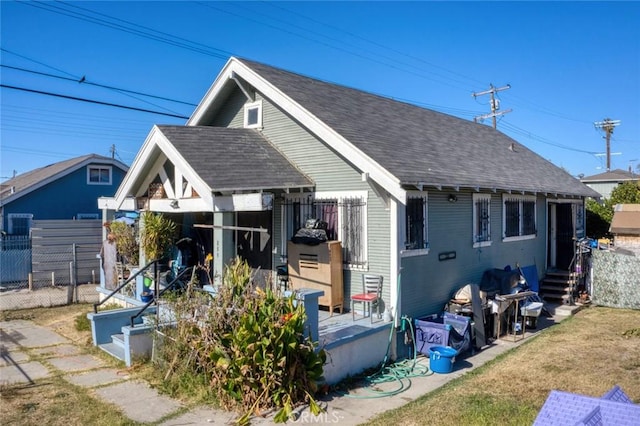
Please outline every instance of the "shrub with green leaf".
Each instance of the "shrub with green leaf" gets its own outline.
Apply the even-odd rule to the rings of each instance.
[[[146,210],[142,215],[142,220],[143,226],[140,232],[140,242],[143,249],[146,260],[149,261],[161,259],[168,255],[175,238],[177,230],[177,226],[175,222],[160,213],[154,213]]]
[[[277,295],[269,289],[264,290],[253,287],[251,270],[246,263],[236,259],[226,268],[222,284],[214,298],[204,294],[191,287],[172,304],[179,319],[176,329],[167,330],[167,334],[173,341],[169,348],[163,349],[167,379],[180,369],[188,366],[189,371],[206,376],[212,392],[223,407],[244,413],[238,422],[246,423],[251,415],[273,409],[278,410],[273,420],[280,422],[288,420],[295,406],[308,402],[316,414],[321,411],[313,398],[322,375],[326,356],[323,350],[317,350],[317,345],[304,335],[305,312],[303,306],[296,303],[294,298]]]
[[[123,222],[111,222],[110,227],[110,232],[115,235],[115,240],[118,253],[125,258],[125,262],[130,265],[138,265],[139,261],[139,244],[137,240],[137,233],[135,227],[129,225]]]
[[[610,238],[613,236],[609,233],[609,229],[614,213],[614,208],[616,204],[640,204],[640,181],[628,181],[620,184],[613,190],[609,199],[605,199],[600,203],[592,199],[588,200],[586,205],[587,213],[587,232],[590,237],[597,238]]]

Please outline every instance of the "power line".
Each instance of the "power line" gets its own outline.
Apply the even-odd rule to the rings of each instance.
[[[67,121],[75,121],[85,124],[88,120],[94,123],[99,122],[105,122],[110,123],[115,120],[112,118],[107,118],[103,115],[89,114],[85,114],[79,111],[69,112],[65,112],[58,110],[54,110],[43,108],[32,107],[32,106],[27,107],[11,104],[2,104],[3,117],[7,116],[3,112],[10,111],[19,114],[24,114],[33,121],[33,117],[34,113],[39,113],[43,115],[54,117],[58,123],[60,122],[59,118],[64,119]],[[134,119],[130,118],[118,117],[116,120],[119,125],[126,124],[136,125],[137,124],[148,124],[149,120]]]
[[[101,16],[133,26],[133,28],[120,24],[67,9],[47,3],[32,1],[27,2],[19,1],[18,3],[34,7],[51,12],[114,29],[120,31],[174,46],[220,59],[226,59],[232,55],[230,52],[178,37],[159,31],[107,15],[89,10],[76,5],[68,5],[65,3],[59,2],[67,6],[88,11],[96,15]],[[166,37],[167,35],[183,41],[178,41],[172,40]],[[144,29],[145,30],[136,29],[136,27]],[[152,33],[161,34],[156,35]]]
[[[26,88],[8,85],[4,84],[0,84],[0,87],[21,91],[38,94],[56,97],[73,100],[96,104],[143,112],[173,117],[178,118],[187,119],[190,117],[185,116],[140,108],[100,101],[66,95]]]
[[[177,114],[177,112],[165,107],[161,106],[149,101],[142,99],[131,94],[123,92],[117,89],[109,89],[116,92],[137,100],[155,107],[163,109],[172,113]],[[40,62],[27,57],[22,55],[19,55],[6,49],[1,49],[7,52],[19,56],[26,59],[59,71],[57,68],[49,66]],[[82,83],[87,78],[84,76],[78,79],[78,77],[66,72],[63,73],[73,76],[75,82]]]
[[[554,142],[528,131],[511,124],[505,121],[503,125],[507,130],[510,130],[514,133],[522,135],[527,137],[535,141],[552,146],[562,149],[591,155],[595,155],[599,152],[595,151],[590,151],[579,149]]]
[[[344,29],[331,24],[326,23],[311,17],[284,7],[274,2],[269,2],[263,1],[261,2],[275,8],[286,11],[292,14],[299,16],[308,20],[325,26],[341,32],[350,36],[364,41],[373,45],[425,64],[432,67],[437,68],[452,74],[469,80],[476,83],[480,83],[480,81],[468,76],[464,75],[427,61],[423,59],[409,54],[366,38]],[[444,77],[453,79],[451,77]]]
[[[83,77],[80,79],[66,77],[19,67],[2,64],[0,64],[1,67],[12,69],[19,71],[45,76],[47,77],[77,82],[81,84],[85,84],[110,89],[115,90],[119,92],[130,93],[162,100],[193,106],[198,106],[195,104],[170,98],[124,89],[112,86],[92,82]],[[12,53],[3,48],[0,48],[0,50]]]
[[[245,13],[236,13],[211,5],[210,3],[198,2],[202,6],[240,18],[252,22],[290,34],[295,36],[348,54],[378,64],[428,80],[462,90],[466,89],[435,78],[431,75],[425,74],[422,69],[391,59],[395,63],[391,63],[379,59],[380,54],[373,54],[376,56],[367,55],[357,51],[347,49],[341,46],[345,43],[343,41],[340,45],[336,45],[301,34],[286,28],[279,27],[275,25],[261,21],[249,16]],[[399,64],[420,70],[421,72],[414,71],[398,66]],[[323,36],[323,37],[331,39],[331,37]]]

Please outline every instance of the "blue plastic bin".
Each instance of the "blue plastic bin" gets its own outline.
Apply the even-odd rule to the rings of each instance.
[[[436,373],[446,374],[452,371],[455,358],[457,351],[451,347],[445,346],[432,346],[429,350],[429,357],[430,361],[429,365],[431,370]]]

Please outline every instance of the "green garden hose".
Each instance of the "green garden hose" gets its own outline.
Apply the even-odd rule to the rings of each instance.
[[[408,318],[402,317],[402,321],[408,323],[412,338],[411,339],[413,347],[413,357],[411,360],[407,359],[387,365],[392,341],[394,334],[395,328],[391,326],[385,356],[378,371],[363,378],[369,383],[366,389],[371,393],[367,395],[358,395],[344,394],[344,396],[354,398],[378,398],[396,395],[410,388],[411,384],[411,378],[428,376],[434,373],[427,367],[417,363],[417,349],[414,336],[413,324]],[[399,383],[396,389],[384,391],[376,388],[378,384],[395,382]],[[397,287],[397,296],[400,292],[401,274],[398,274]],[[394,316],[393,323],[397,318],[397,308]]]

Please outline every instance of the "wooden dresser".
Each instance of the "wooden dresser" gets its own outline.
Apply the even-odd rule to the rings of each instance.
[[[290,289],[310,288],[324,291],[324,295],[319,298],[319,305],[328,307],[331,315],[334,309],[339,309],[342,314],[344,299],[342,257],[341,241],[329,241],[316,245],[295,244],[288,241],[288,268]]]

